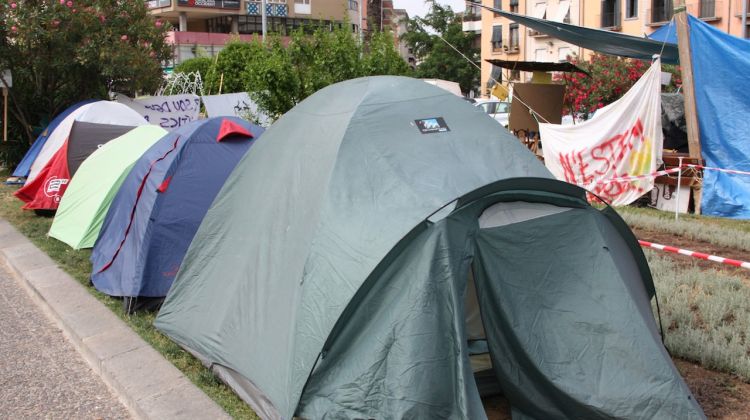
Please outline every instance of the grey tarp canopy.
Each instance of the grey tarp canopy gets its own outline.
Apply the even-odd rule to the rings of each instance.
[[[554,180],[544,166],[513,137],[477,108],[435,86],[405,77],[371,77],[335,84],[310,96],[275,123],[235,168],[204,219],[154,325],[203,361],[264,418],[485,418],[474,374],[482,356],[519,417],[621,417],[702,418],[702,413],[662,347],[650,305],[653,285],[644,256],[625,224],[612,210],[598,211],[587,204],[583,189]]]
[[[647,60],[651,60],[654,54],[660,54],[662,62],[666,64],[679,64],[679,57],[677,45],[658,41],[647,38],[641,38],[620,33],[541,19],[509,12],[483,5],[477,5],[536,31],[543,33],[568,43],[605,54]]]

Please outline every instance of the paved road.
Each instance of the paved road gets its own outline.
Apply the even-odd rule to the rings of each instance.
[[[112,394],[96,373],[92,371],[72,345],[30,298],[25,289],[0,264],[0,418],[25,419],[119,419],[130,418],[128,411]]]

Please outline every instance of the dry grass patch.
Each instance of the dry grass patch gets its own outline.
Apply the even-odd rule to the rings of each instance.
[[[728,272],[714,269],[705,269],[693,264],[681,263],[653,251],[646,250],[646,254],[654,276],[654,280],[659,298],[667,348],[675,356],[698,362],[705,367],[735,374],[750,383],[750,341],[747,336],[750,331],[750,289],[740,277]]]

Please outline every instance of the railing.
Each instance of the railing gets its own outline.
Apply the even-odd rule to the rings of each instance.
[[[464,13],[463,18],[462,16],[462,21],[465,22],[481,21],[481,15],[479,14],[470,14]]]

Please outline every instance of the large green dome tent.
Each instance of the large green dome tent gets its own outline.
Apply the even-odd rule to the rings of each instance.
[[[478,109],[440,88],[405,77],[370,77],[338,83],[313,94],[277,121],[235,168],[201,224],[154,325],[200,359],[236,391],[263,418],[485,418],[475,375],[480,357],[490,361],[490,375],[509,400],[515,416],[530,418],[704,418],[662,345],[649,302],[655,291],[644,256],[624,222],[610,208],[600,211],[588,205],[583,189],[554,180],[541,163],[514,138]]]

